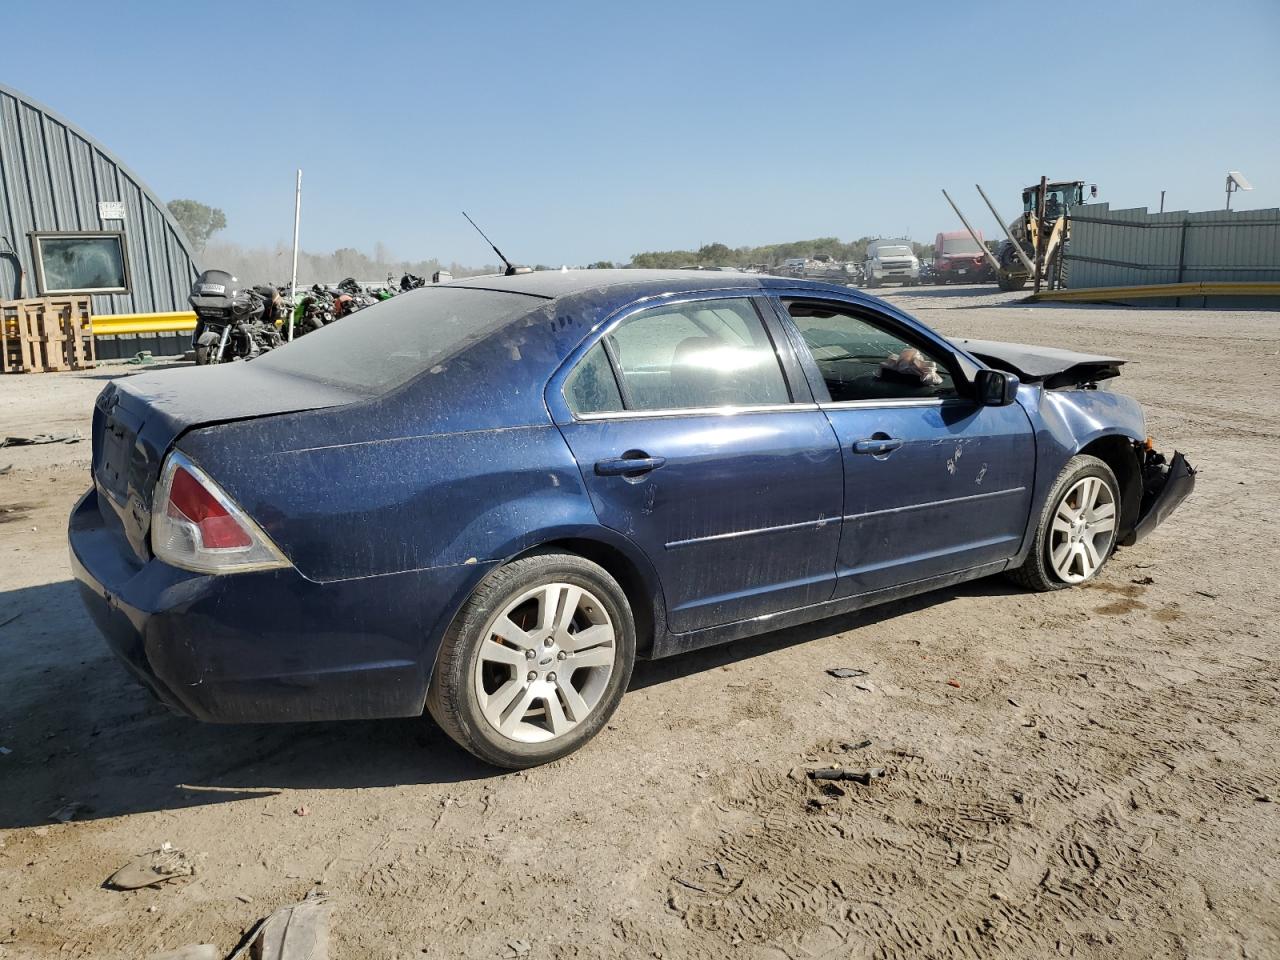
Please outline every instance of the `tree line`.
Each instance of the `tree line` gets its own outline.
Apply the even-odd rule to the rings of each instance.
[[[629,265],[636,268],[651,268],[666,269],[690,266],[722,266],[745,267],[756,265],[775,267],[789,259],[827,256],[836,261],[861,261],[865,258],[868,245],[877,238],[865,236],[850,242],[844,242],[833,236],[813,239],[755,246],[730,247],[722,243],[709,243],[695,250],[652,251],[634,254]],[[911,243],[917,256],[933,257],[933,244]]]
[[[731,247],[719,242],[704,245],[695,250],[648,251],[634,254],[628,264],[601,259],[589,265],[593,268],[631,267],[664,269],[726,266],[775,268],[788,259],[824,256],[836,261],[862,261],[868,246],[875,238],[865,236],[850,242],[828,237],[754,246]],[[202,255],[203,262],[228,271],[249,283],[287,284],[292,270],[292,249],[280,243],[275,248],[246,248],[234,243],[209,244],[212,235],[227,226],[223,211],[191,199],[171,200],[168,207]],[[441,268],[458,277],[499,272],[496,264],[472,266],[452,262],[446,265],[436,258],[412,261],[397,258],[380,242],[371,256],[353,248],[341,248],[330,253],[299,252],[298,281],[301,287],[317,282],[331,283],[348,276],[367,282],[410,273],[428,278]],[[934,244],[911,243],[913,249],[920,258],[933,258]],[[556,267],[537,264],[534,269],[552,269]]]

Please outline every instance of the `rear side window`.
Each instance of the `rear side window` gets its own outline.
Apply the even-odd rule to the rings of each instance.
[[[531,312],[547,301],[523,295],[454,287],[430,287],[407,293],[364,309],[251,361],[256,365],[319,380],[374,395],[389,391]]]
[[[660,306],[628,317],[605,338],[616,365],[627,410],[664,410],[781,404],[791,402],[788,388],[772,343],[751,300],[743,298]]]
[[[622,397],[610,363],[601,343],[597,343],[586,355],[566,380],[564,395],[571,410],[577,415],[621,411],[623,407]]]

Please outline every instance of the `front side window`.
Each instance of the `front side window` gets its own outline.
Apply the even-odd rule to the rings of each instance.
[[[126,293],[129,288],[123,237],[120,233],[37,234],[31,235],[37,271],[37,284],[42,295],[78,293]]]
[[[624,320],[604,339],[616,364],[625,406],[630,410],[663,410],[782,404],[790,402],[790,394],[773,345],[751,299],[741,298],[668,305],[642,311]]]
[[[864,315],[852,310],[835,309],[832,305],[795,302],[788,305],[789,313],[813,356],[833,402],[945,398],[958,396],[952,372],[937,357],[890,332]]]

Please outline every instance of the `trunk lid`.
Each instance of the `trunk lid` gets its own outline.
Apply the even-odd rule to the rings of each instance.
[[[95,402],[92,430],[92,473],[103,521],[125,538],[139,563],[150,559],[149,532],[152,496],[164,459],[176,439],[191,428],[333,406],[367,399],[367,394],[243,362],[142,374],[110,382]]]

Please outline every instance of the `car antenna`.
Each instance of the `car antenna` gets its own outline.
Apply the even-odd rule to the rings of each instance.
[[[490,246],[494,251],[505,266],[504,276],[510,276],[533,272],[527,267],[518,267],[512,264],[465,211],[461,213]]]

